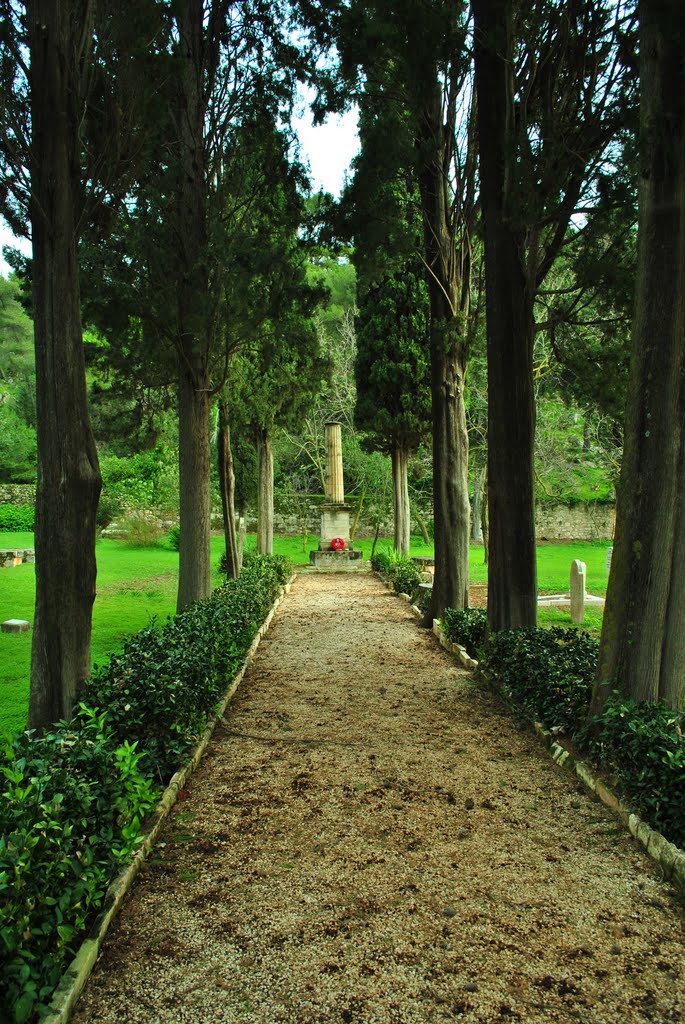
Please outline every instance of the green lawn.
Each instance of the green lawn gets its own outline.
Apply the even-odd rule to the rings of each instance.
[[[152,547],[133,547],[124,541],[100,540],[97,545],[98,574],[97,593],[93,614],[92,658],[95,665],[118,649],[128,634],[150,623],[153,617],[163,619],[174,612],[178,569],[178,554],[163,543]],[[606,590],[605,562],[607,542],[577,542],[569,544],[543,544],[538,549],[538,584],[540,591],[554,593],[568,591],[571,560],[578,558],[586,562],[588,592],[602,597]],[[30,659],[31,633],[13,634],[0,633],[0,732],[23,728],[26,714]],[[34,565],[0,569],[0,621],[10,618],[33,619],[35,587]],[[308,563],[309,551],[317,547],[318,537],[311,534],[304,545],[302,536],[275,538],[275,552],[290,556],[295,564]],[[483,547],[472,546],[470,554],[470,572],[473,581],[487,581],[487,567],[483,564]],[[33,534],[0,532],[0,547],[33,547]],[[540,614],[540,624],[570,625],[570,614],[546,608]],[[223,548],[223,537],[212,536],[212,565],[217,568]],[[432,555],[433,548],[412,537],[412,555]],[[602,612],[588,610],[585,625],[598,630]],[[354,542],[369,558],[372,545],[371,538]],[[255,548],[255,536],[248,535],[247,550]],[[391,542],[382,539],[377,546],[390,548]],[[217,586],[221,579],[215,567],[214,582]]]

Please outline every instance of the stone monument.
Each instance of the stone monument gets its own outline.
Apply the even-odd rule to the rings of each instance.
[[[321,518],[320,537],[318,549],[310,552],[310,563],[317,568],[330,568],[345,569],[355,567],[359,564],[362,556],[361,551],[355,551],[350,538],[350,520],[351,506],[345,504],[343,471],[341,425],[337,422],[329,422],[325,424],[326,440],[326,479],[325,500],[321,507]]]

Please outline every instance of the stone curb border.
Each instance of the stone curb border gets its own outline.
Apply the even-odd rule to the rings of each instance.
[[[597,778],[587,762],[578,759],[556,739],[553,733],[538,722],[532,721],[533,728],[557,765],[573,771],[587,789],[596,795],[621,821],[633,837],[643,846],[647,853],[661,868],[664,880],[670,881],[685,895],[685,852],[670,842],[622,803],[616,795],[601,779]],[[452,642],[442,633],[440,620],[433,619],[433,631],[442,647],[455,656],[464,668],[475,672],[479,666],[479,662],[470,657],[463,646]],[[501,689],[495,680],[481,670],[482,678],[502,696]],[[515,707],[515,702],[506,697],[507,701]]]
[[[135,879],[153,847],[161,829],[185,784],[202,759],[216,727],[233,697],[260,643],[285,595],[289,593],[296,574],[295,573],[280,591],[247,652],[244,661],[225,693],[217,712],[208,722],[204,733],[193,750],[185,767],[174,774],[150,819],[151,825],[129,864],[110,884],[101,909],[90,930],[62,977],[53,995],[49,1008],[40,1021],[52,1024],[67,1024],[98,956],[110,924],[119,910]]]

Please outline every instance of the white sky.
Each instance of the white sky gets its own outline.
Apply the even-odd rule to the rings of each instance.
[[[346,173],[358,149],[357,124],[357,113],[356,108],[342,115],[330,116],[326,123],[317,127],[312,126],[308,107],[306,113],[296,118],[294,124],[300,140],[302,158],[309,170],[314,191],[322,189],[338,197],[343,186]],[[14,245],[27,252],[31,250],[28,242],[15,238],[4,221],[0,217],[0,273],[6,277],[10,271],[1,251],[4,245]]]

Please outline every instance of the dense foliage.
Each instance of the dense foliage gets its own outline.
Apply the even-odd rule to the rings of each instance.
[[[595,674],[598,644],[587,634],[574,629],[554,629],[509,630],[490,634],[482,665],[489,674],[499,682],[506,693],[514,698],[528,713],[547,727],[562,727],[568,734],[580,728],[585,722]]]
[[[678,845],[685,846],[685,743],[683,739],[685,716],[660,703],[636,702],[626,700],[616,693],[609,699],[602,714],[587,720],[598,655],[598,644],[587,634],[574,629],[504,630],[489,636],[481,665],[529,715],[549,728],[562,730],[617,778],[628,801],[652,826]]]
[[[371,559],[372,569],[388,579],[396,593],[403,593],[413,597],[416,592],[421,581],[421,573],[415,562],[408,556],[400,555],[394,551],[381,551],[374,554]]]
[[[239,578],[216,590],[208,601],[194,604],[158,630],[154,625],[131,636],[122,651],[92,675],[72,722],[61,722],[42,737],[27,731],[5,745],[0,762],[3,789],[0,798],[0,1019],[25,1022],[48,1000],[68,960],[74,954],[109,885],[138,840],[143,817],[154,804],[161,784],[179,769],[240,664],[279,589],[291,572],[287,559],[253,558]]]
[[[12,532],[20,532],[33,531],[34,527],[35,513],[33,505],[0,504],[0,530]]]
[[[685,715],[676,712],[659,702],[636,702],[625,699],[615,692],[609,699],[600,716],[593,719],[581,738],[596,758],[610,769],[625,787],[637,811],[655,828],[680,847],[685,849],[685,744],[683,737],[685,726]]]
[[[444,612],[441,622],[442,631],[448,639],[463,646],[472,657],[480,658],[485,644],[487,633],[487,613],[485,609],[477,608],[460,610],[448,608]]]

